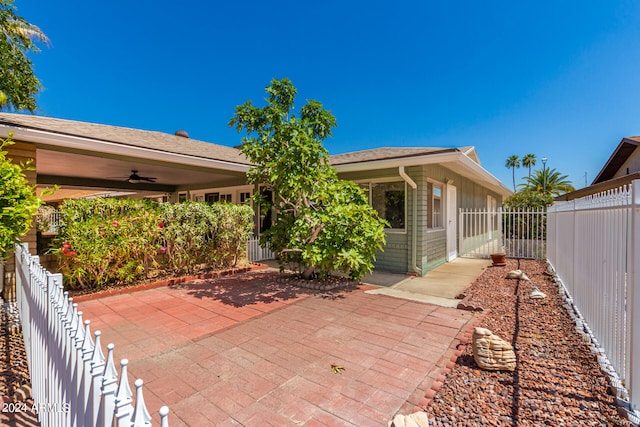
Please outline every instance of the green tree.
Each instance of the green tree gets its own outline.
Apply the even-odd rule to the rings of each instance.
[[[12,163],[5,148],[13,143],[11,136],[6,139],[0,138],[0,253],[0,262],[2,262],[8,253],[13,250],[14,244],[18,242],[19,237],[25,235],[32,225],[33,219],[37,212],[41,202],[36,195],[34,186],[30,185],[23,171],[30,165],[19,165]]]
[[[516,155],[512,155],[506,160],[505,167],[512,169],[512,176],[514,192],[516,191],[515,178],[515,169],[520,167],[520,158]]]
[[[384,222],[370,205],[364,192],[354,183],[338,179],[335,169],[330,166],[323,140],[331,136],[336,123],[335,117],[317,101],[309,100],[300,110],[299,116],[294,114],[294,101],[297,91],[289,79],[273,79],[267,89],[267,105],[259,109],[249,101],[237,107],[229,125],[247,133],[240,148],[255,166],[248,173],[249,182],[262,185],[272,191],[276,221],[261,237],[263,242],[269,242],[273,250],[279,252],[283,261],[294,258],[303,271],[303,277],[310,278],[316,274],[326,275],[332,270],[342,271],[357,279],[372,269],[376,251],[381,250],[385,241]]]
[[[27,22],[24,18],[17,15],[13,0],[0,0],[0,64],[0,109],[27,110],[33,112],[36,108],[35,96],[41,89],[40,82],[33,72],[33,65],[27,54],[31,52],[38,52],[37,41],[48,44],[49,42],[45,34],[36,26]]]
[[[527,167],[528,169],[528,178],[532,177],[531,176],[531,169],[536,163],[537,159],[535,155],[536,154],[525,154],[522,158],[521,162],[523,167]]]
[[[526,184],[522,184],[521,187],[528,188],[532,191],[547,194],[545,195],[557,196],[568,192],[575,191],[575,187],[572,185],[571,181],[567,180],[567,175],[561,175],[555,168],[548,169],[536,170],[527,180]]]
[[[505,208],[513,210],[518,209],[528,209],[532,208],[541,209],[546,208],[549,204],[553,203],[553,198],[551,195],[536,191],[526,190],[516,192],[504,200],[503,204]]]

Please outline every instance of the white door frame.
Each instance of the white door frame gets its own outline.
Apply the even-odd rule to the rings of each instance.
[[[446,239],[447,263],[457,258],[458,253],[457,248],[457,203],[457,190],[455,186],[451,184],[446,184]]]

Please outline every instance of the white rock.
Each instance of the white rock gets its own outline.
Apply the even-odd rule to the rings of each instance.
[[[541,291],[536,287],[535,286],[532,288],[532,292],[530,296],[531,299],[542,299],[546,298],[546,294]]]
[[[410,415],[405,415],[397,414],[392,421],[388,422],[388,427],[428,427],[429,423],[427,414],[424,412],[417,412]]]
[[[525,273],[520,270],[514,270],[509,272],[508,271],[506,278],[511,279],[518,279],[530,281],[530,279]]]

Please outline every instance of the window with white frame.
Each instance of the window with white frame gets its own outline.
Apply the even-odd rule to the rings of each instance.
[[[443,184],[434,182],[427,182],[427,195],[428,199],[427,206],[427,228],[434,229],[443,227]]]
[[[249,192],[240,192],[240,193],[239,197],[241,205],[243,203],[250,203],[251,195],[251,193]]]
[[[204,198],[205,201],[209,203],[224,202],[231,202],[232,200],[232,195],[230,194],[222,194],[218,192],[214,192],[216,193],[205,193]]]
[[[368,191],[370,204],[378,213],[380,217],[386,220],[389,224],[386,228],[391,231],[405,231],[406,221],[406,186],[404,181],[394,181],[390,182],[373,182],[360,184],[364,189]]]

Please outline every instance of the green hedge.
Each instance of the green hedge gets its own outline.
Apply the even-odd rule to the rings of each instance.
[[[60,269],[65,278],[65,283],[72,289],[99,289],[111,284],[130,283],[153,276],[176,275],[214,268],[234,266],[244,257],[247,239],[250,235],[253,225],[253,211],[248,205],[217,204],[211,205],[200,202],[188,202],[176,204],[157,204],[142,200],[106,198],[88,200],[67,200],[61,207],[61,227],[52,252],[59,256]]]

